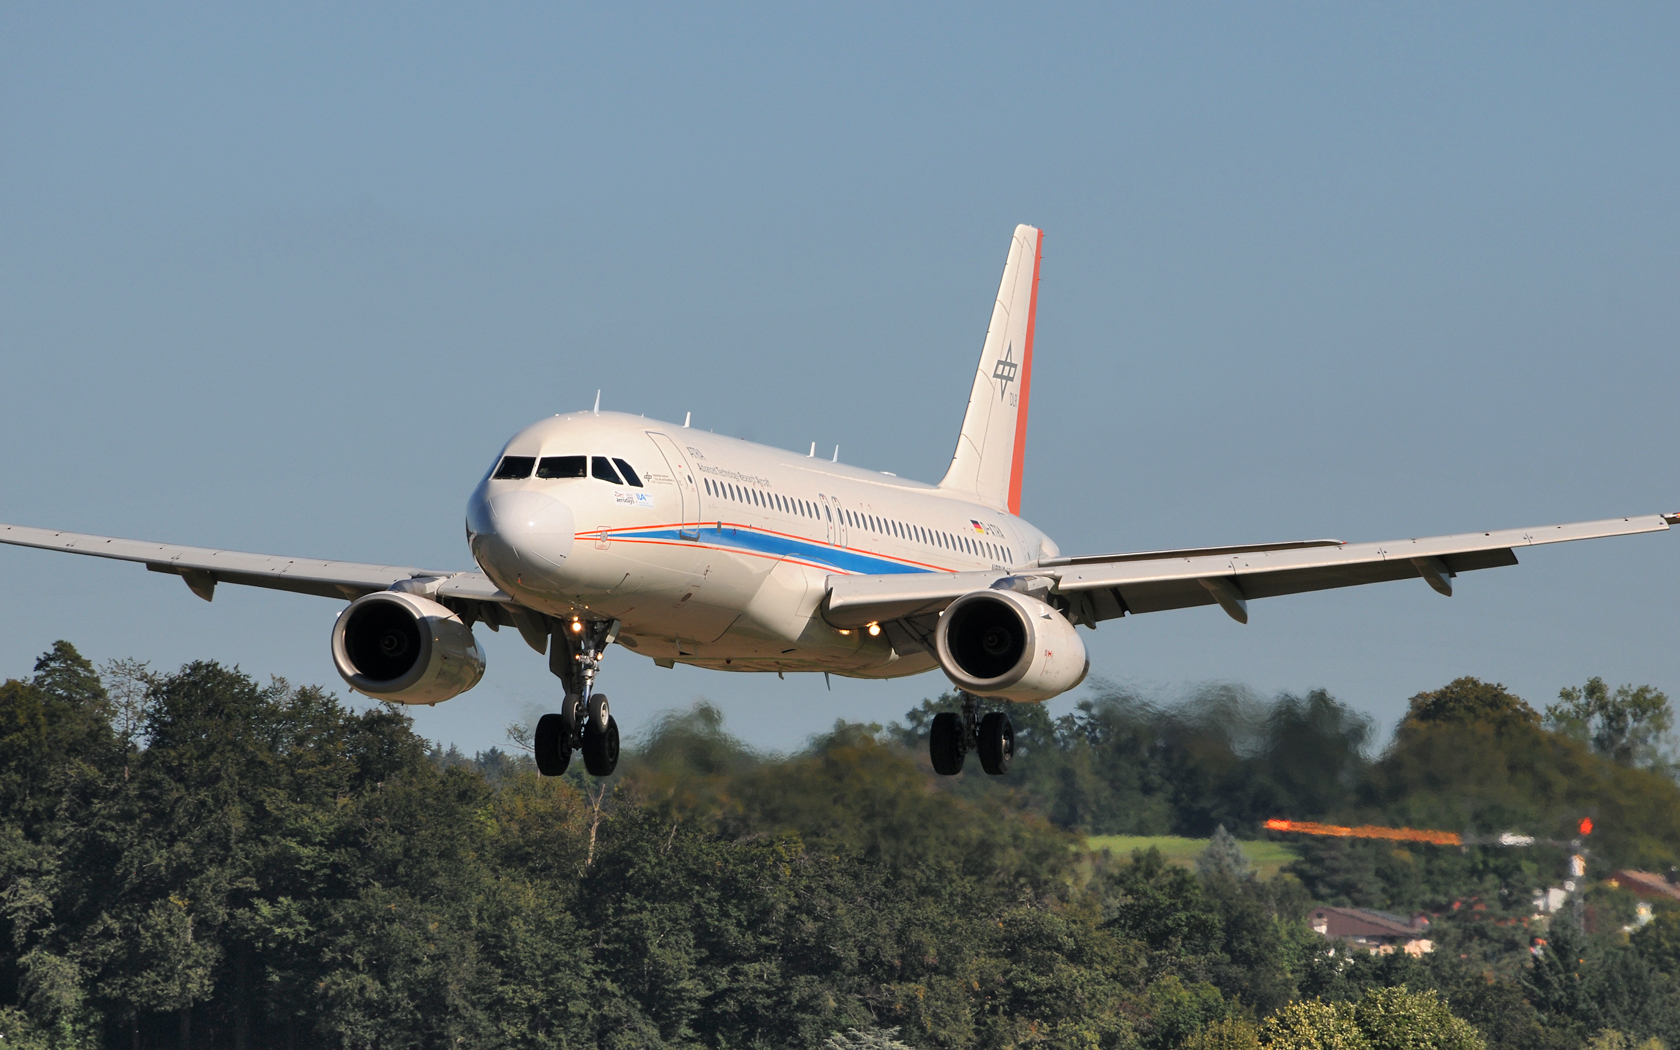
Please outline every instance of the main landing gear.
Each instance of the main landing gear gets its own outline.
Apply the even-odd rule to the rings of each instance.
[[[593,776],[604,777],[613,774],[620,754],[619,731],[606,696],[592,689],[604,650],[617,636],[619,624],[616,620],[573,621],[557,623],[551,637],[550,668],[564,683],[565,693],[560,712],[542,715],[537,724],[533,740],[537,770],[545,776],[560,776],[568,768],[573,750],[581,750],[586,770]]]
[[[930,734],[930,756],[935,773],[948,776],[961,772],[968,751],[978,751],[982,767],[987,774],[997,776],[1007,772],[1014,758],[1014,730],[1008,715],[1002,712],[992,712],[979,717],[979,697],[962,692],[963,713],[945,712],[937,714],[932,722]]]

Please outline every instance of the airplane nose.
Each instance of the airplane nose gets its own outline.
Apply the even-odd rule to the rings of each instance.
[[[562,568],[575,543],[575,518],[566,504],[548,495],[527,490],[516,490],[498,494],[488,499],[475,499],[469,509],[469,525],[475,557],[492,576],[511,581],[526,576],[550,576]]]

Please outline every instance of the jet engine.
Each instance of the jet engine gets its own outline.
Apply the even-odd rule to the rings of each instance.
[[[968,692],[1020,702],[1040,702],[1072,689],[1084,679],[1089,666],[1086,650],[1074,627],[1060,612],[1034,597],[1008,589],[997,588],[965,594],[953,601],[942,614],[935,633],[936,652],[942,668],[955,684]]]
[[[463,693],[478,683],[485,671],[485,658],[469,627],[450,609],[424,596],[386,590],[360,597],[341,613],[332,631],[333,660],[339,673],[353,690],[375,698],[407,704],[434,704]]]

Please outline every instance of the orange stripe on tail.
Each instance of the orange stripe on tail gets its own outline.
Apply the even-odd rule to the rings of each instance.
[[[1024,454],[1030,394],[1037,303],[1042,255],[1043,232],[1039,230],[1034,251],[1035,255],[1030,296],[1029,313],[1019,381],[1019,399],[1013,443],[1013,454],[1007,501],[1009,513],[1019,516],[1020,512],[1024,462]]]

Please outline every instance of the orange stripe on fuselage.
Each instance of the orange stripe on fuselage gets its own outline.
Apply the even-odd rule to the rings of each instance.
[[[1040,266],[1041,262],[1043,233],[1039,230],[1034,250],[1035,256],[1030,297],[1029,314],[1020,377],[1018,413],[1014,434],[1012,463],[1008,494],[1008,510],[1013,515],[1019,516],[1020,512],[1025,440],[1027,427]]]

